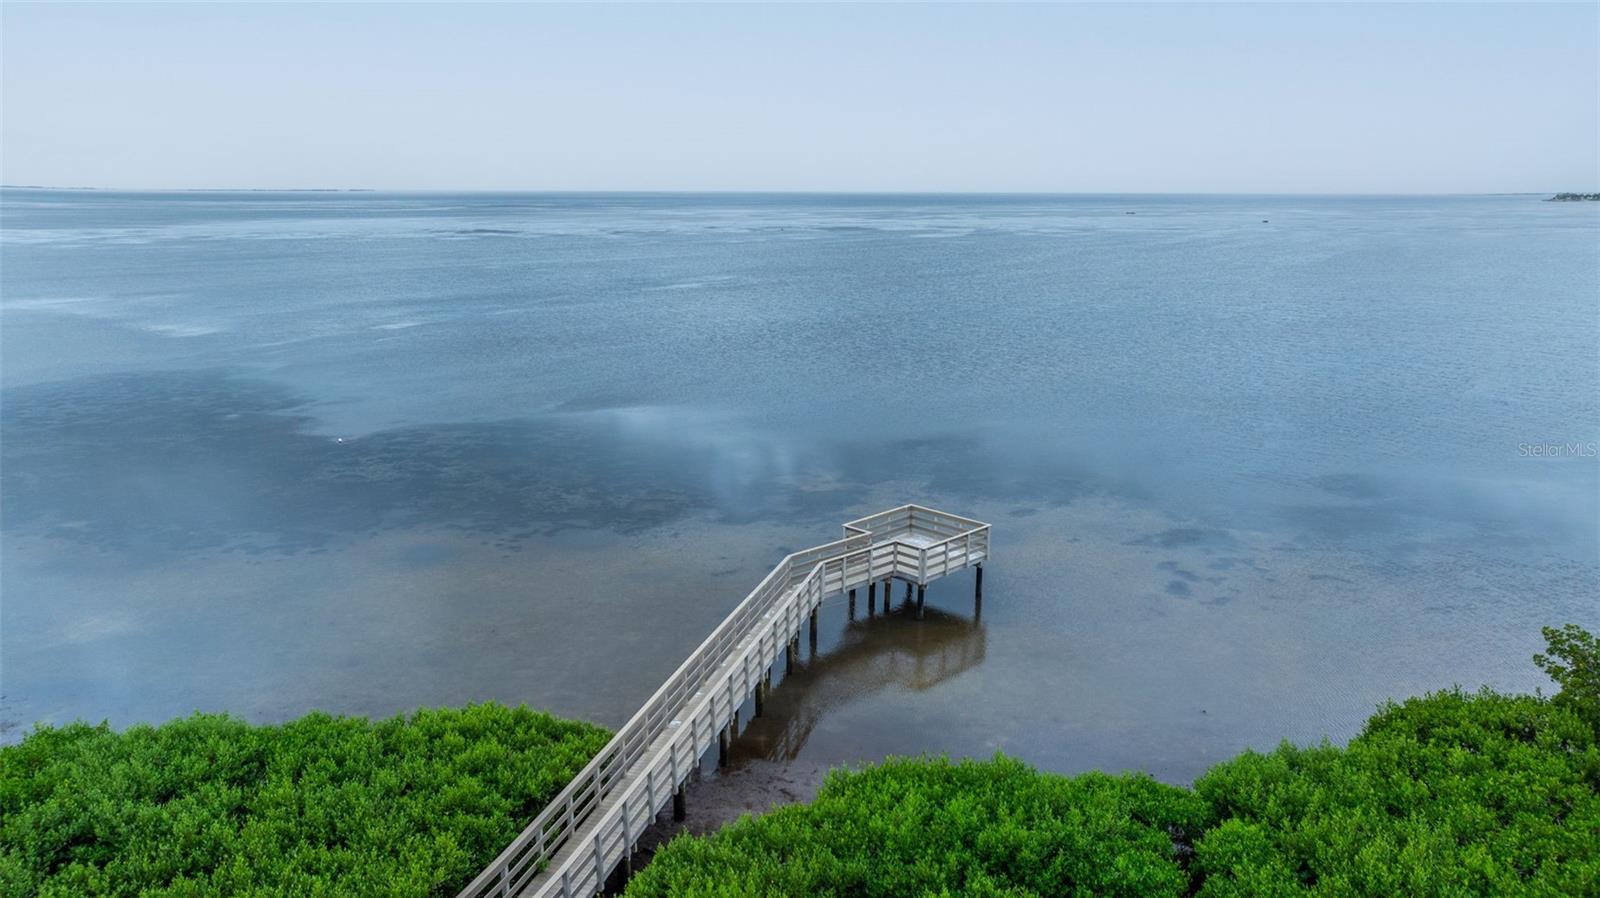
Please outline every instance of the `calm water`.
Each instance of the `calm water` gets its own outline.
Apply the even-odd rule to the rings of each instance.
[[[72,193],[10,190],[3,195],[3,460],[3,705],[8,741],[36,720],[159,721],[200,708],[277,721],[317,708],[366,715],[494,698],[618,725],[784,552],[835,537],[842,520],[913,499],[995,523],[982,618],[974,621],[969,574],[933,585],[928,622],[825,614],[819,659],[790,685],[741,750],[811,766],[922,751],[985,756],[1000,748],[1055,770],[1142,768],[1179,782],[1244,747],[1350,736],[1380,700],[1453,684],[1532,690],[1541,623],[1600,624],[1600,480],[1590,447],[1600,436],[1600,204],[1546,204],[1534,198],[934,197]],[[1577,444],[1578,453],[1532,458],[1527,444]]]

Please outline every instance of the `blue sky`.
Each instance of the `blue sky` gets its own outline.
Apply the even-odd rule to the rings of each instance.
[[[1600,6],[1590,3],[1547,5],[573,5],[162,5],[26,4],[3,4],[3,179],[5,183],[123,187],[359,187],[405,189],[560,189],[1169,192],[1472,192],[1600,190]]]

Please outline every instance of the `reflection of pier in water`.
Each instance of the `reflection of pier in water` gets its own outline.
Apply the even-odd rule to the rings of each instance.
[[[842,641],[823,653],[814,652],[767,697],[763,716],[751,720],[734,745],[734,763],[742,757],[786,761],[796,759],[818,723],[833,710],[893,686],[916,691],[928,690],[983,663],[986,651],[986,635],[980,619],[927,608],[923,621],[915,621],[909,603],[902,613],[860,615],[847,623]]]

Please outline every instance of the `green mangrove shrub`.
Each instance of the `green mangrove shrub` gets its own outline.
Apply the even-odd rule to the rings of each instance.
[[[899,758],[857,772],[833,771],[811,804],[782,807],[760,817],[746,817],[708,838],[680,837],[669,844],[628,886],[629,898],[803,896],[1108,896],[1179,896],[1187,894],[1188,876],[1175,859],[1174,837],[1197,831],[1205,809],[1191,792],[1139,775],[1113,777],[1095,772],[1072,778],[1041,774],[1019,761],[1000,756],[986,762]]]
[[[1203,898],[1246,896],[1600,896],[1600,752],[1593,732],[1570,709],[1538,697],[1452,690],[1385,706],[1346,748],[1282,746],[1268,755],[1249,752],[1214,767],[1194,785],[1212,815],[1195,846],[1195,866]]]
[[[1383,707],[1350,743],[1246,753],[1214,767],[1187,790],[1137,775],[1052,776],[1000,755],[989,761],[896,759],[860,771],[831,773],[815,802],[740,820],[712,836],[676,838],[627,888],[632,898],[736,896],[1063,896],[1317,898],[1600,895],[1600,690],[1595,637],[1572,625],[1545,633],[1549,648],[1534,660],[1562,687],[1554,698],[1449,690]],[[106,726],[41,727],[16,746],[0,749],[0,896],[438,896],[451,894],[485,864],[605,743],[605,731],[520,708],[482,705],[427,711],[380,722],[315,714],[281,726],[253,726],[218,714],[113,732]]]
[[[452,894],[504,847],[521,827],[604,745],[608,733],[597,727],[519,708],[485,704],[450,710],[427,710],[379,722],[316,713],[280,726],[253,726],[228,716],[199,714],[156,727],[138,725],[118,734],[104,724],[38,728],[17,745],[0,749],[0,895],[48,898],[92,896],[436,896]]]
[[[998,755],[993,761],[894,760],[876,768],[831,774],[815,802],[748,817],[708,837],[680,837],[666,846],[628,888],[628,898],[731,898],[735,896],[1140,896],[1196,895],[1205,898],[1438,898],[1520,896],[1600,898],[1600,748],[1592,721],[1599,710],[1593,637],[1572,626],[1545,632],[1551,648],[1536,660],[1563,686],[1556,698],[1449,690],[1383,707],[1346,747],[1283,745],[1271,753],[1248,752],[1212,768],[1189,791],[1136,776],[1054,776]]]
[[[1546,652],[1534,656],[1535,663],[1561,687],[1554,701],[1569,708],[1594,729],[1600,739],[1600,638],[1571,623],[1560,628],[1544,627],[1541,632],[1547,644]]]

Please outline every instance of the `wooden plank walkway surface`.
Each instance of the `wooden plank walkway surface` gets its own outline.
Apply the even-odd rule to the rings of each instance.
[[[802,628],[815,625],[817,609],[826,598],[866,586],[883,587],[885,606],[893,579],[916,586],[916,613],[921,616],[925,586],[934,579],[968,568],[978,568],[979,586],[989,550],[989,524],[917,505],[906,505],[846,523],[842,539],[791,554],[782,560],[704,641],[544,810],[459,894],[458,898],[591,896],[601,892],[611,871],[628,858],[637,838],[671,800],[683,801],[683,786],[712,745],[724,753],[734,734],[736,712],[753,695],[759,704],[771,685],[771,669],[781,654],[793,661]]]

